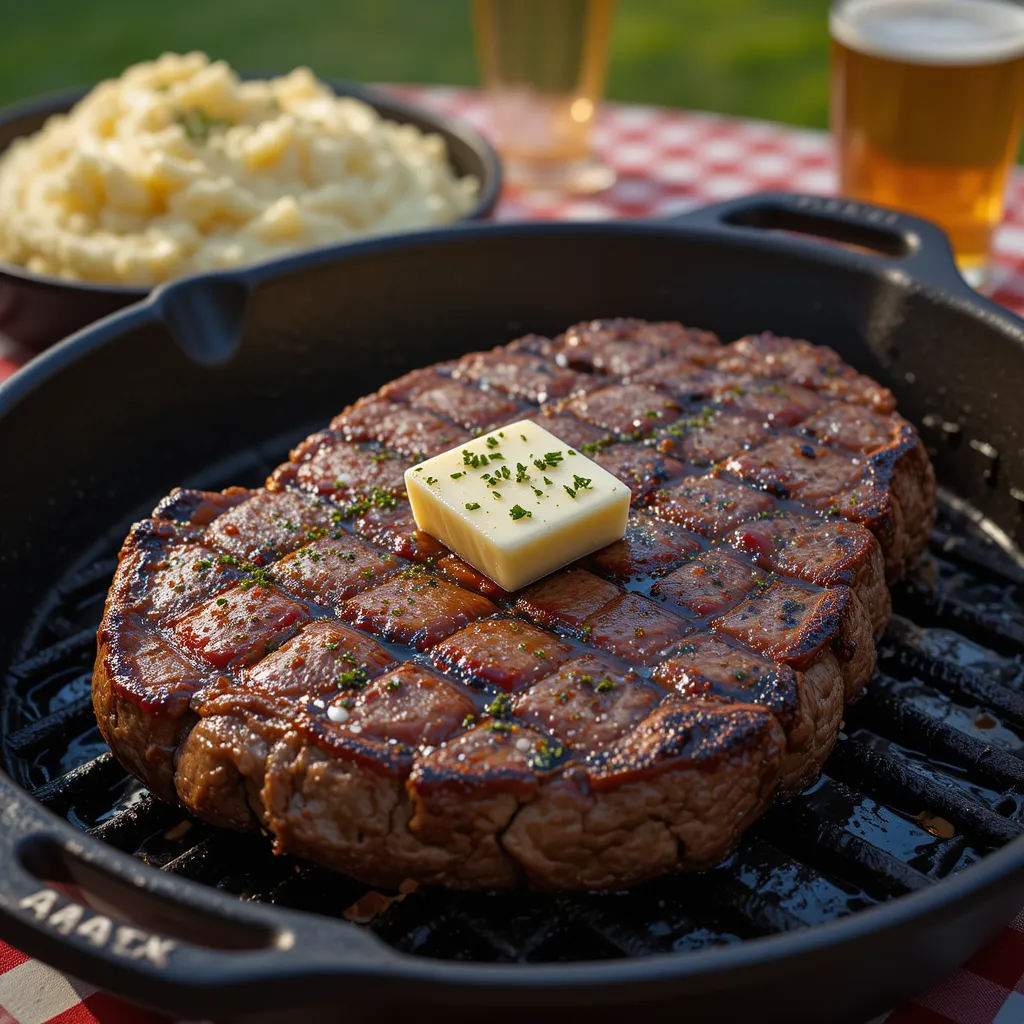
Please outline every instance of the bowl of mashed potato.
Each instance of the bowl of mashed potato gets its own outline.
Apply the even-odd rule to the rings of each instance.
[[[500,189],[500,168],[494,149],[471,128],[358,85],[320,81],[307,67],[273,78],[247,78],[202,53],[168,54],[133,67],[88,91],[63,94],[0,111],[0,332],[32,349],[42,347],[102,315],[141,298],[158,285],[181,276],[266,262],[301,251],[387,234],[427,229],[489,215]]]

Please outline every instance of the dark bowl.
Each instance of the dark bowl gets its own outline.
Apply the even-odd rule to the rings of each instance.
[[[32,273],[25,268],[0,260],[0,333],[30,351],[38,351],[110,313],[144,298],[152,289],[144,287],[72,281],[51,275]],[[383,91],[345,81],[323,79],[338,95],[355,97],[374,107],[383,117],[401,123],[410,123],[425,131],[441,134],[446,141],[450,162],[460,177],[471,173],[482,182],[478,202],[461,220],[479,220],[489,217],[497,201],[503,179],[499,157],[488,141],[468,124],[433,113],[421,107],[404,102]],[[66,112],[90,90],[78,88],[34,98],[0,109],[0,155],[15,139],[34,133],[54,114]],[[334,249],[350,242],[321,248]],[[248,78],[269,76],[243,75]]]

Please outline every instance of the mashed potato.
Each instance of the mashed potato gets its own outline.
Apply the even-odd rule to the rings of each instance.
[[[225,62],[211,62],[203,53],[171,54],[129,68],[119,79],[101,83],[68,114],[53,116],[35,136],[17,140],[0,159],[0,258],[37,272],[96,282],[151,285],[185,273],[252,263],[306,247],[451,222],[465,214],[476,200],[480,182],[471,177],[455,178],[442,137],[385,120],[361,101],[337,97],[305,67],[278,79],[242,82]]]

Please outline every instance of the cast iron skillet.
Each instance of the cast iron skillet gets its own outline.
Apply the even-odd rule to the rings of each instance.
[[[33,273],[21,267],[0,260],[0,332],[26,348],[36,352],[112,312],[144,298],[151,290],[146,287],[76,282],[53,276]],[[383,117],[402,123],[411,123],[423,130],[444,136],[451,162],[459,177],[472,173],[482,182],[478,201],[466,216],[467,220],[483,219],[491,214],[501,188],[501,166],[494,148],[467,123],[435,114],[421,107],[406,103],[383,91],[345,81],[325,80],[337,95],[359,98],[375,108]],[[66,112],[90,90],[80,88],[40,97],[0,109],[0,154],[16,139],[34,133],[54,114]],[[241,76],[248,79],[269,76],[249,74]]]
[[[1023,529],[1016,495],[1024,492],[1024,449],[1019,384],[1024,377],[1024,322],[971,292],[954,270],[947,243],[937,228],[909,216],[834,200],[767,194],[692,213],[674,222],[468,226],[296,256],[273,265],[182,280],[64,342],[0,387],[0,435],[7,475],[0,517],[0,668],[14,658],[27,616],[70,559],[117,520],[203,467],[283,432],[308,428],[400,372],[533,331],[550,332],[584,318],[621,315],[681,319],[730,337],[767,328],[833,345],[851,363],[897,390],[902,413],[923,427],[926,439],[958,437],[962,444],[932,444],[939,479],[1019,543]],[[550,965],[487,965],[434,961],[402,955],[346,923],[237,900],[158,871],[89,838],[49,813],[0,774],[0,933],[16,946],[74,975],[135,999],[191,1016],[279,1020],[487,1009],[488,1016],[521,1020],[524,1011],[582,1009],[597,1019],[621,1017],[623,1009],[683,1012],[688,1020],[862,1021],[945,976],[994,934],[1024,903],[1024,839],[932,887],[818,927],[726,947],[632,960]],[[62,914],[66,882],[80,884],[130,928],[101,937],[92,910]],[[777,229],[815,234],[861,247],[826,246]]]

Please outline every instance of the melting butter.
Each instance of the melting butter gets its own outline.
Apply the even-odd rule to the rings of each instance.
[[[512,592],[587,554],[620,539],[625,532],[630,501],[630,489],[606,470],[529,419],[500,428],[408,469],[404,478],[418,529],[428,532],[501,587]]]

